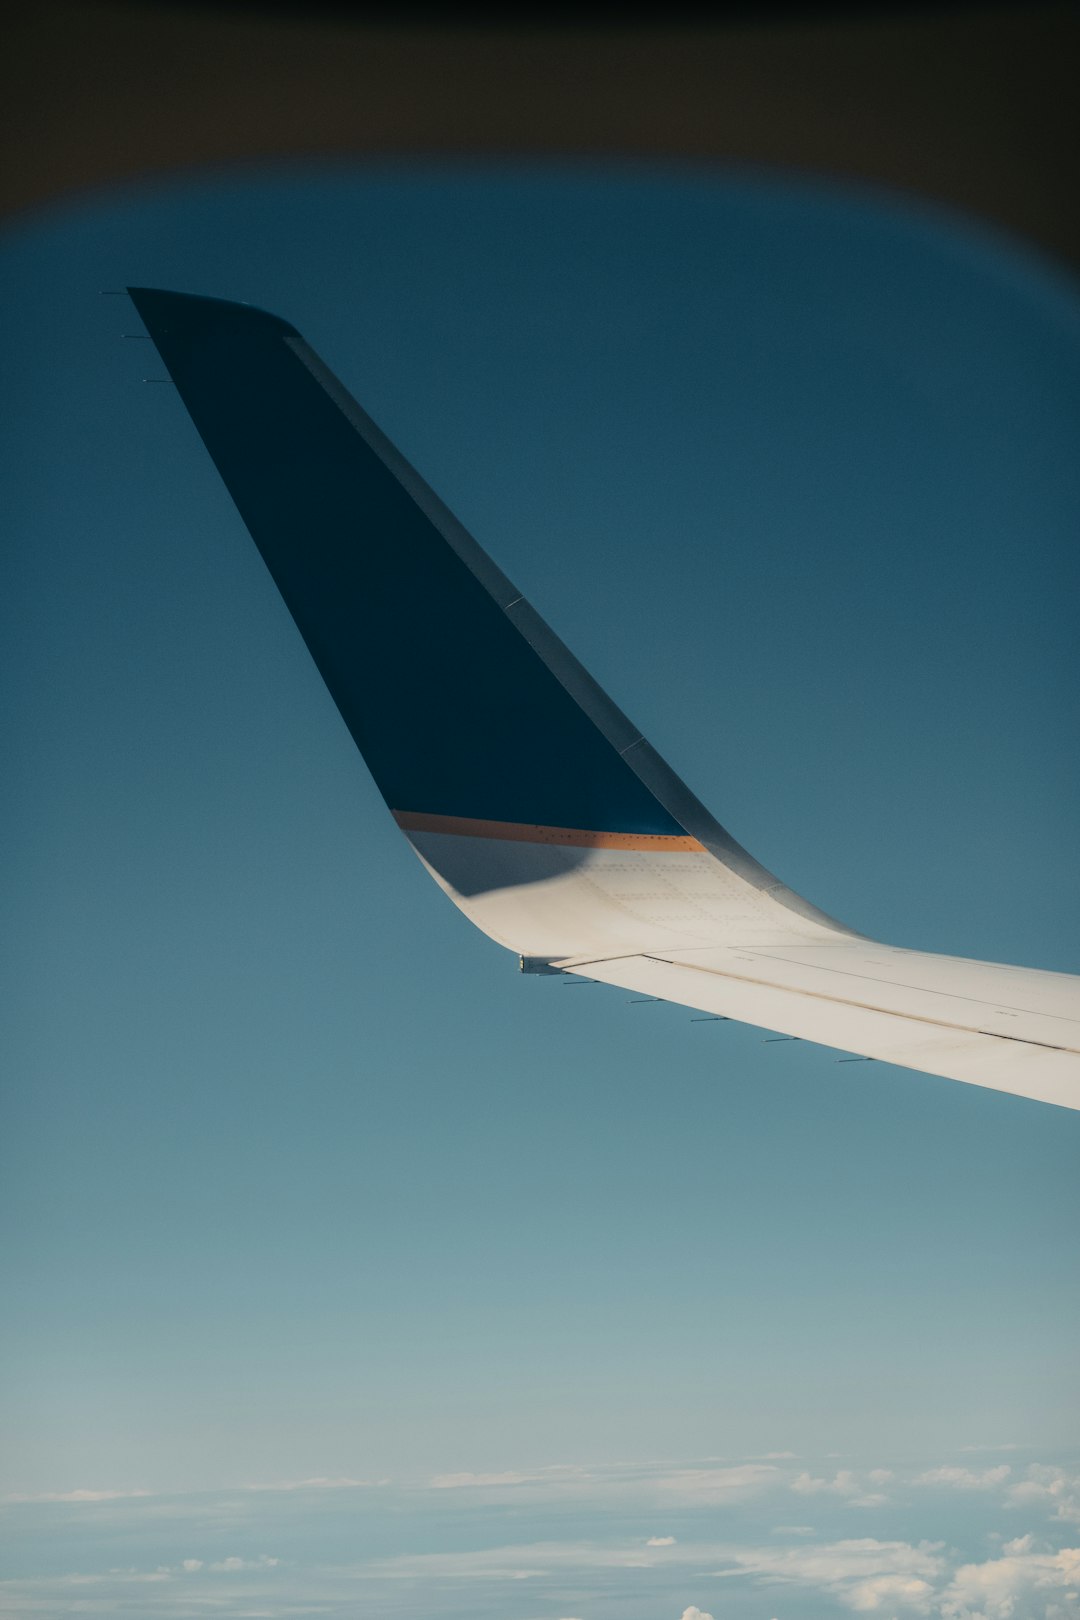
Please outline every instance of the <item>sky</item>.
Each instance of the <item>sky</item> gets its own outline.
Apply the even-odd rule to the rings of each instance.
[[[101,293],[133,283],[245,299],[291,321],[724,825],[786,883],[853,927],[896,944],[1076,972],[1075,729],[1080,302],[1063,270],[973,223],[887,196],[767,173],[399,164],[222,170],[90,197],[19,220],[0,243],[4,391],[4,976],[14,990],[1,1038],[4,1271],[0,1615],[476,1616],[483,1620],[823,1620],[852,1613],[1049,1620],[1077,1612],[1080,1115],[882,1064],[838,1066],[838,1053],[593,987],[525,976],[438,893],[393,825],[177,398],[125,298]]]

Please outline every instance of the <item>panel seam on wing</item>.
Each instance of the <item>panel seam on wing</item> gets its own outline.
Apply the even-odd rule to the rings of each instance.
[[[1028,1015],[1049,1017],[1072,1023],[1079,1022],[1061,1013],[1034,1013],[1030,1007],[1015,1007],[1001,1000],[989,1001],[973,995],[960,995],[954,991],[936,989],[931,986],[911,984],[906,981],[884,979],[845,967],[801,960],[791,957],[775,956],[765,951],[754,950],[754,958],[777,962],[810,970],[838,974],[885,986],[910,990],[920,994],[944,996],[954,1000],[968,1001],[972,1004],[995,1008],[1004,1013],[1023,1013]],[[714,970],[691,963],[679,964],[708,972]],[[1025,1037],[1008,1037],[1004,1035],[1000,1038],[1011,1038],[1023,1041]],[[1073,1050],[1066,1046],[1052,1049]],[[1035,1042],[1027,1044],[1047,1044]]]
[[[954,1031],[960,1034],[985,1035],[1026,1045],[1080,1055],[1080,1048],[1051,1045],[1017,1036],[1000,1036],[972,1025],[965,1025],[942,1019],[890,1009],[875,1003],[832,995],[802,987],[780,984],[774,981],[753,976],[732,973],[691,963],[681,962],[646,953],[636,953],[642,960],[686,970],[737,983],[754,985],[781,993],[871,1012],[912,1024],[917,1024]],[[575,964],[581,966],[601,965],[598,958],[592,962]]]

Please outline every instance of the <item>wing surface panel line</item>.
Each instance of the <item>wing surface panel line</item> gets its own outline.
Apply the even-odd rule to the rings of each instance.
[[[1055,1046],[1018,1036],[999,1036],[997,1032],[980,1030],[973,1024],[965,1025],[919,1013],[911,1013],[885,1007],[877,1003],[833,995],[799,986],[783,984],[762,977],[735,973],[646,953],[639,953],[635,959],[707,975],[712,978],[758,986],[787,995],[794,995],[820,1002],[849,1007],[914,1024],[921,1024],[968,1034],[1013,1040],[1019,1044],[1044,1046],[1048,1049],[1070,1052],[1080,1056],[1080,1048]],[[905,986],[900,988],[916,988],[922,994],[950,994]],[[600,966],[601,962],[580,964],[584,966]]]
[[[801,967],[811,971],[835,974],[899,989],[907,989],[919,994],[940,996],[1019,1013],[1030,1013],[1031,1009],[1012,1005],[1002,998],[986,999],[982,997],[910,983],[903,980],[890,980],[852,968],[805,961],[795,957],[780,956],[750,945],[755,957]],[[684,966],[702,972],[723,972],[703,965],[654,956],[649,953],[641,953],[649,959],[669,962],[673,965]],[[1080,1025],[1080,1020],[1057,1012],[1047,1015]],[[930,954],[913,952],[914,956]],[[970,959],[959,958],[955,960],[966,961]],[[980,963],[976,966],[992,965]]]

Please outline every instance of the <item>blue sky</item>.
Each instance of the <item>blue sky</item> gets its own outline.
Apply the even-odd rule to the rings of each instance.
[[[800,1547],[945,1541],[919,1574],[894,1552],[864,1578],[925,1580],[927,1590],[878,1587],[879,1609],[961,1615],[957,1569],[1012,1557],[1016,1617],[1066,1601],[1039,1560],[1080,1539],[1060,1507],[1075,1471],[1079,1118],[1027,1101],[785,1043],[606,990],[526,979],[440,897],[394,828],[172,389],[140,383],[163,372],[125,299],[98,295],[127,282],[244,298],[290,319],[733,834],[793,886],[856,928],[917,947],[1077,971],[1075,632],[1080,326],[1075,289],[1047,263],[970,225],[862,193],[759,176],[405,167],[224,172],[91,199],[22,221],[1,247],[6,391],[15,406],[5,444],[6,970],[18,993],[3,1037],[6,1433],[0,1485],[13,1548],[4,1565],[8,1612],[66,1614],[71,1575],[160,1574],[155,1599],[102,1590],[102,1613],[193,1613],[184,1580],[225,1583],[225,1613],[288,1614],[324,1578],[327,1613],[392,1613],[390,1589],[348,1586],[357,1563],[461,1551],[456,1576],[424,1564],[401,1613],[678,1620],[684,1609],[783,1617],[851,1611],[855,1575],[788,1583],[781,1607],[759,1557],[735,1604],[701,1575],[795,1523]],[[570,1584],[509,1601],[482,1561],[508,1546],[636,1547],[666,1533],[704,1549],[698,1565],[660,1547],[654,1584],[629,1591],[600,1554],[552,1557]],[[699,1498],[685,1477],[719,1468],[776,1468]],[[916,1484],[975,1458],[992,1483]],[[384,1485],[247,1492],[311,1479],[386,1480]],[[510,1474],[516,1482],[449,1489],[432,1478]]]

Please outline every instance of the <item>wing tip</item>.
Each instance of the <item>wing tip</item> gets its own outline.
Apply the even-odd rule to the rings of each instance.
[[[197,294],[159,288],[128,286],[126,290],[152,338],[167,337],[174,340],[194,337],[224,330],[250,330],[261,328],[292,336],[299,336],[295,327],[277,315],[250,304]]]

